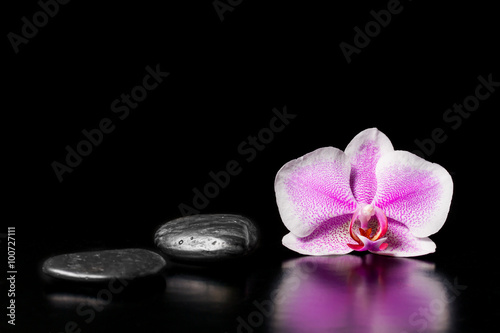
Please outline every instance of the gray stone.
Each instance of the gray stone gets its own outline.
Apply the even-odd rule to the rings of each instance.
[[[223,214],[201,214],[191,216],[183,217],[170,221],[161,226],[156,232],[155,237],[155,243],[169,258],[180,260],[206,262],[242,257],[249,254],[257,247],[259,234],[257,228],[253,222],[247,218],[239,215]]]
[[[85,252],[65,254],[55,256],[48,259],[43,264],[42,271],[49,276],[60,279],[76,281],[101,282],[117,279],[131,280],[154,275],[160,272],[166,265],[164,258],[160,255],[154,252],[143,249],[116,249],[109,250]]]

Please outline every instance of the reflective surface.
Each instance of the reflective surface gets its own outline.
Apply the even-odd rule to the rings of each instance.
[[[274,300],[275,310],[271,320],[271,327],[288,332],[324,332],[328,331],[365,332],[400,332],[416,330],[420,331],[437,332],[448,330],[452,324],[450,320],[451,302],[456,294],[462,291],[448,290],[443,282],[444,278],[435,273],[434,265],[418,260],[389,258],[370,254],[362,257],[351,255],[339,257],[304,257],[284,262],[282,266],[283,274],[277,285],[277,295]]]
[[[123,286],[118,283],[95,285],[82,288],[82,284],[55,284],[41,279],[35,274],[30,277],[31,290],[23,289],[18,296],[19,303],[18,318],[33,318],[33,320],[19,320],[18,331],[67,332],[133,332],[137,331],[158,332],[389,332],[452,332],[487,331],[494,319],[491,314],[498,310],[496,303],[489,304],[483,301],[495,297],[496,290],[492,290],[493,280],[484,279],[478,274],[473,261],[465,261],[456,256],[430,256],[430,260],[384,257],[371,254],[358,254],[324,257],[290,256],[289,252],[276,249],[271,257],[268,250],[257,253],[251,260],[239,264],[199,267],[169,263],[167,269],[159,276]]]

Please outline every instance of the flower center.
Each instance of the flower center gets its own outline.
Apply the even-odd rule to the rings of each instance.
[[[388,243],[383,242],[388,238],[381,238],[386,234],[388,226],[387,217],[381,209],[370,204],[359,204],[354,212],[350,223],[349,230],[351,237],[359,244],[346,244],[352,249],[358,251],[363,251],[368,250],[375,251],[384,250],[388,247]],[[376,233],[372,237],[372,228],[369,228],[369,223],[373,216],[377,219],[379,227]],[[354,223],[359,220],[361,226],[359,229],[359,234],[354,233]]]

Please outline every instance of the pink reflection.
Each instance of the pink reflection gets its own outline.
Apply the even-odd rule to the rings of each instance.
[[[446,330],[449,325],[449,314],[450,291],[446,290],[441,278],[434,273],[434,264],[416,260],[368,255],[360,256],[302,257],[285,262],[282,267],[284,273],[272,300],[274,307],[271,326],[287,332],[392,332],[396,333],[413,332],[430,332]]]

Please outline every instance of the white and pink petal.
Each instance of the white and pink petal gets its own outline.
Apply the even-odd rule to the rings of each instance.
[[[394,151],[392,144],[387,136],[376,128],[371,128],[363,131],[356,135],[347,146],[344,153],[349,157],[351,163],[350,186],[356,200],[361,203],[371,203],[376,193],[377,185],[377,181],[375,171],[377,163],[381,157],[386,154]]]
[[[402,223],[407,226],[412,234],[417,237],[426,237],[438,231],[445,222],[450,207],[453,190],[453,183],[450,175],[442,166],[427,161],[411,153],[404,151],[395,151],[381,157],[376,166],[377,190],[373,204],[383,210],[386,216]]]
[[[410,229],[403,224],[392,219],[388,219],[389,226],[386,235],[383,237],[386,238],[384,242],[388,244],[387,248],[385,250],[373,251],[369,251],[377,254],[401,257],[410,257],[419,256],[435,252],[436,246],[434,242],[430,238],[426,237],[421,238],[419,237],[415,237],[410,231]]]
[[[346,244],[354,242],[349,234],[349,227],[351,216],[350,214],[332,218],[326,221],[315,229],[309,236],[303,237],[298,237],[291,233],[284,236],[282,242],[284,246],[296,252],[307,255],[322,255],[347,254],[353,250]]]
[[[275,181],[276,200],[280,215],[286,227],[297,237],[304,237],[310,235],[318,226],[334,217],[351,213],[355,210],[357,203],[353,196],[349,183],[351,167],[348,157],[339,149],[331,147],[325,147],[314,151],[287,163],[278,171]]]

